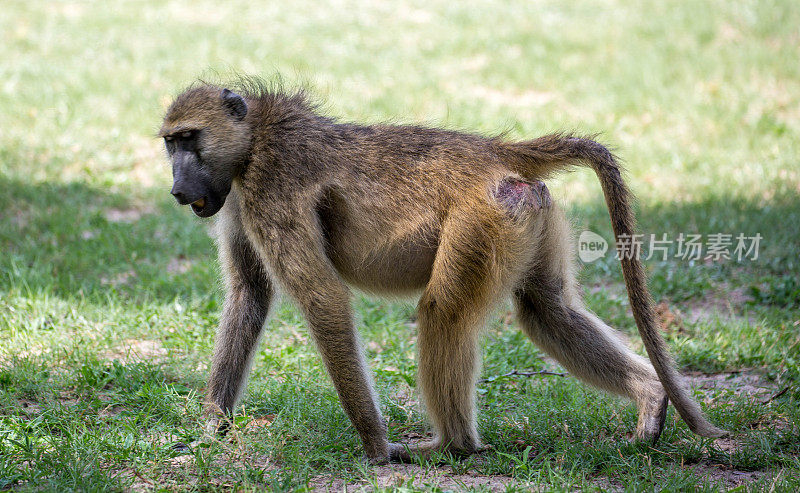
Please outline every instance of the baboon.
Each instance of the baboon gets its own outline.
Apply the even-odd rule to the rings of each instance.
[[[519,142],[421,126],[350,124],[325,117],[300,93],[285,91],[251,80],[235,91],[201,82],[182,92],[168,109],[160,131],[173,166],[173,196],[201,217],[217,216],[217,241],[227,291],[206,392],[212,429],[234,408],[277,286],[287,293],[302,311],[343,406],[359,434],[369,461],[378,463],[441,450],[467,455],[483,448],[476,429],[474,387],[479,364],[478,337],[484,319],[498,302],[512,296],[521,326],[530,339],[576,376],[601,389],[633,399],[640,410],[635,437],[655,442],[661,434],[670,399],[691,430],[708,438],[726,434],[708,422],[682,382],[660,334],[639,255],[622,255],[621,263],[632,310],[650,361],[630,351],[613,330],[585,307],[575,277],[568,225],[542,180],[578,164],[593,168],[599,178],[617,240],[635,232],[630,196],[613,153],[594,140],[567,134],[554,134]],[[425,406],[435,432],[435,441],[413,447],[390,442],[353,322],[350,285],[369,293],[396,295],[421,294],[418,304],[418,379]]]

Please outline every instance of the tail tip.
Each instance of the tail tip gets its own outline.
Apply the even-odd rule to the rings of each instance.
[[[717,427],[707,422],[702,424],[699,426],[691,428],[693,432],[698,435],[707,438],[717,439],[718,438],[724,438],[730,436],[730,432],[726,430]]]

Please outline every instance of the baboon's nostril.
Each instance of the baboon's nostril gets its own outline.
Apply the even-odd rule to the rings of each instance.
[[[174,190],[170,192],[176,199],[179,204],[184,205],[188,203],[188,201],[184,193],[177,191]]]

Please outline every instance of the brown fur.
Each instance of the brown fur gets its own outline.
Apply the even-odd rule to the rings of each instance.
[[[636,436],[656,441],[663,428],[668,395],[692,430],[707,437],[724,433],[708,423],[683,386],[659,334],[641,264],[636,258],[621,262],[634,314],[653,365],[624,346],[615,332],[584,307],[575,278],[567,223],[540,180],[572,165],[589,164],[600,177],[616,235],[635,231],[628,193],[612,154],[592,140],[564,135],[549,135],[532,141],[511,143],[458,132],[410,126],[341,124],[320,115],[301,96],[265,89],[255,84],[241,91],[247,112],[239,121],[221,99],[222,87],[201,84],[182,93],[168,111],[160,134],[169,137],[187,128],[197,131],[197,165],[227,183],[229,192],[218,217],[220,256],[228,289],[209,382],[208,399],[220,412],[231,413],[244,381],[250,359],[272,298],[274,281],[302,308],[343,406],[361,436],[367,456],[374,462],[407,458],[404,447],[389,442],[352,319],[349,284],[376,294],[421,294],[419,302],[419,384],[438,439],[412,454],[440,448],[469,454],[481,447],[475,424],[474,385],[479,362],[477,341],[481,325],[495,303],[513,295],[523,330],[536,343],[577,376],[594,385],[635,400],[641,410]],[[225,183],[216,183],[214,190],[225,190]]]

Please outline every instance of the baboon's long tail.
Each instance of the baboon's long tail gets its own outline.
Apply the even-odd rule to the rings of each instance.
[[[621,176],[620,168],[614,156],[607,148],[591,139],[562,134],[552,134],[530,141],[511,143],[500,143],[498,151],[508,165],[527,179],[543,179],[557,172],[579,165],[589,166],[595,171],[600,181],[612,222],[614,233],[618,244],[626,246],[620,253],[622,269],[634,317],[649,357],[669,398],[690,429],[698,435],[714,438],[727,435],[726,431],[720,429],[709,422],[703,414],[698,404],[689,394],[683,380],[675,368],[664,339],[660,336],[660,325],[655,315],[651,296],[647,287],[645,272],[639,258],[638,244],[631,241],[635,230],[635,220],[630,203],[631,196]]]

